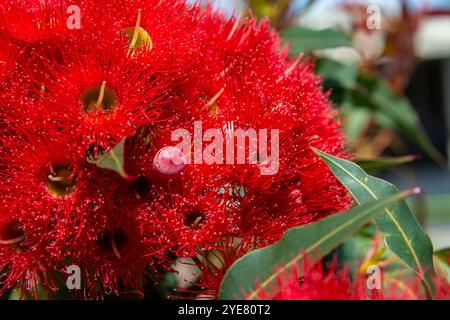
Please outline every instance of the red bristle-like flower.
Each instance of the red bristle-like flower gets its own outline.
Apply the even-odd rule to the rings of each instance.
[[[162,103],[165,93],[164,79],[159,80],[154,77],[155,71],[151,66],[144,66],[129,59],[123,47],[122,50],[112,50],[96,52],[94,48],[87,54],[81,53],[69,58],[65,67],[55,70],[54,80],[45,86],[50,93],[43,102],[45,112],[49,117],[48,121],[53,121],[63,126],[63,130],[71,131],[80,136],[82,141],[107,149],[114,145],[131,134],[141,126],[153,123],[158,115],[158,106]]]
[[[66,22],[68,17],[66,13],[68,6],[63,1],[57,0],[47,0],[43,1],[37,0],[2,0],[0,3],[0,19],[2,23],[0,30],[8,34],[18,40],[28,42],[34,42],[55,37],[68,31]]]
[[[197,250],[203,251],[211,249],[216,246],[216,242],[225,236],[231,235],[236,231],[234,223],[236,209],[234,204],[229,198],[225,188],[221,191],[219,186],[212,188],[206,178],[199,177],[196,172],[184,172],[180,181],[175,181],[168,186],[168,192],[161,192],[149,209],[150,211],[155,213],[156,218],[155,222],[164,228],[164,232],[168,242],[172,244],[174,250],[179,257],[191,256],[195,254]],[[194,184],[189,181],[194,178],[198,179]],[[208,179],[215,179],[212,176]],[[198,183],[199,180],[205,183]]]
[[[338,269],[335,262],[324,265],[320,260],[318,263],[310,263],[307,258],[301,268],[293,268],[289,271],[279,275],[276,284],[272,284],[268,286],[263,286],[257,282],[255,292],[247,298],[262,300],[423,300],[428,299],[427,295],[421,286],[423,281],[415,274],[409,274],[405,276],[400,275],[380,276],[379,283],[379,287],[368,287],[369,280],[367,275],[359,273],[351,275],[348,267],[342,269]],[[447,279],[441,274],[434,278],[434,284],[436,288],[436,292],[432,299],[448,299],[450,296],[450,285]]]
[[[170,0],[166,1],[150,0],[143,0],[128,2],[121,0],[106,1],[108,0],[94,1],[76,1],[72,4],[78,4],[83,15],[82,32],[74,34],[75,41],[79,41],[82,48],[91,40],[99,47],[112,49],[116,48],[107,41],[112,37],[121,38],[127,46],[126,50],[129,56],[146,63],[160,66],[159,72],[170,74],[171,77],[186,80],[188,75],[201,61],[199,53],[202,49],[202,30],[197,27],[201,16],[200,8],[196,6],[189,6],[182,0]],[[101,17],[114,17],[114,19],[101,19]]]
[[[257,297],[252,296],[251,298],[263,300],[267,299],[276,300],[364,300],[369,298],[368,289],[365,287],[366,283],[362,279],[358,278],[352,283],[348,269],[338,270],[335,262],[325,268],[321,263],[312,264],[306,261],[301,269],[295,268],[290,272],[279,276],[276,284],[272,284],[270,288],[263,288],[260,283],[256,285]]]
[[[86,162],[86,148],[81,148],[82,144],[74,143],[70,145],[71,138],[67,136],[52,138],[31,136],[24,132],[20,136],[4,139],[1,150],[2,158],[0,176],[4,182],[0,189],[2,196],[2,215],[0,251],[2,258],[2,269],[6,267],[7,287],[22,283],[27,292],[38,283],[44,283],[51,290],[55,291],[57,287],[51,275],[56,272],[65,272],[65,266],[76,265],[81,267],[85,289],[82,295],[87,298],[103,297],[107,294],[119,294],[119,282],[124,288],[139,289],[142,276],[146,274],[146,268],[154,269],[158,263],[166,261],[164,245],[157,237],[156,232],[143,235],[142,230],[143,221],[136,218],[135,207],[130,205],[135,199],[131,198],[120,200],[121,194],[116,192],[121,184],[120,178],[115,172],[102,170]]]
[[[222,281],[225,274],[235,261],[243,256],[252,249],[250,245],[235,237],[228,236],[219,241],[215,250],[204,252],[206,251],[199,251],[197,257],[193,257],[193,265],[200,271],[196,275],[196,282],[191,284],[192,288],[176,288],[176,290],[179,294],[187,294],[187,297],[192,296],[195,298],[198,294],[207,299],[218,299],[219,289]],[[173,295],[176,299],[177,294]],[[186,295],[182,296],[186,299]]]
[[[79,175],[83,175],[83,168],[86,155],[82,144],[66,135],[49,137],[34,135],[27,131],[17,132],[11,137],[7,136],[1,139],[1,151],[0,174],[3,182],[0,188],[0,192],[4,193],[3,198],[7,207],[12,206],[21,210],[28,208],[33,211],[37,210],[37,215],[41,212],[39,208],[34,207],[29,204],[42,202],[41,209],[50,210],[51,204],[73,199],[78,190]]]
[[[140,221],[135,218],[136,212],[125,207],[117,207],[110,203],[106,203],[93,210],[86,209],[85,213],[72,217],[69,225],[76,226],[65,232],[66,240],[70,245],[65,253],[69,258],[71,263],[80,267],[84,281],[82,295],[86,298],[102,298],[107,294],[119,295],[121,290],[141,290],[143,277],[148,275],[146,270],[153,270],[160,263],[169,259],[164,256],[164,246],[161,242],[151,241],[148,236],[144,236]]]
[[[51,239],[52,229],[49,225],[49,218],[43,217],[37,219],[24,216],[13,215],[3,209],[0,213],[0,268],[2,271],[0,293],[1,295],[9,288],[16,287],[20,288],[33,297],[37,294],[37,283],[43,283],[46,291],[56,291],[58,288],[51,274],[46,271],[50,270],[55,271],[60,267],[57,260],[53,259],[47,250],[47,246],[51,243]]]
[[[0,245],[1,265],[0,269],[7,268],[6,278],[7,286],[23,282],[28,286],[33,287],[32,281],[38,280],[45,283],[50,276],[47,272],[57,271],[62,268],[61,259],[61,247],[55,246],[55,240],[59,238],[58,229],[59,223],[84,206],[83,202],[87,201],[87,193],[83,194],[83,178],[82,165],[84,157],[82,149],[66,135],[52,138],[33,135],[26,131],[22,131],[11,137],[2,137],[0,144],[0,178],[2,182],[0,189],[2,208],[1,214],[2,226],[2,240]],[[56,290],[52,283],[51,287]]]
[[[188,84],[189,108],[178,111],[188,119],[192,117],[202,121],[203,129],[220,128],[225,135],[242,128],[249,138],[251,130],[256,138],[264,139],[260,129],[266,129],[268,150],[258,150],[257,154],[251,155],[246,144],[246,161],[259,160],[257,165],[224,165],[221,171],[231,185],[238,186],[237,198],[241,197],[241,190],[245,190],[245,196],[241,202],[241,229],[251,237],[258,235],[266,245],[279,238],[288,227],[310,222],[334,213],[344,211],[351,202],[346,190],[334,177],[325,164],[311,151],[312,146],[338,156],[346,157],[343,138],[335,113],[331,108],[326,95],[322,92],[320,79],[314,73],[314,65],[309,61],[291,60],[279,52],[279,40],[265,22],[245,21],[241,23],[237,20],[217,28],[217,33],[207,33],[207,37],[212,37],[210,50],[215,52],[214,57],[219,60],[206,63],[199,73],[197,85]],[[273,167],[273,175],[262,176],[261,171],[265,161],[270,161],[271,151],[271,134],[276,129],[279,134],[279,167]],[[212,13],[204,19],[209,23],[220,25],[224,20]],[[236,152],[233,164],[238,162]]]
[[[0,32],[0,82],[4,81],[14,67],[15,61],[17,54],[17,43],[11,38]]]

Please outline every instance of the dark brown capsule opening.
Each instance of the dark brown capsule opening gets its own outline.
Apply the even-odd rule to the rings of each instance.
[[[185,225],[194,229],[198,229],[205,219],[204,214],[201,210],[196,209],[192,211],[191,211],[185,216],[184,223]]]
[[[144,176],[139,176],[137,179],[132,182],[132,187],[138,199],[143,199],[147,197],[150,193],[150,183],[148,179]]]
[[[109,256],[116,257],[121,259],[123,252],[125,251],[129,241],[127,234],[121,229],[117,229],[113,231],[107,231],[104,233],[99,235],[97,239],[97,243],[105,254]]]
[[[76,184],[76,180],[73,173],[73,169],[67,164],[56,164],[51,166],[47,171],[46,169],[46,175],[44,179],[45,184],[50,194],[57,198],[61,198],[70,194],[73,190]]]
[[[82,112],[86,114],[94,111],[101,110],[105,112],[109,111],[117,107],[117,102],[116,93],[111,89],[106,86],[106,81],[101,85],[95,86],[88,89],[83,93],[81,97],[82,107]]]
[[[21,243],[25,238],[25,233],[23,229],[23,226],[21,222],[17,220],[7,220],[9,221],[4,221],[2,224],[0,221],[0,244],[7,245],[11,245]]]

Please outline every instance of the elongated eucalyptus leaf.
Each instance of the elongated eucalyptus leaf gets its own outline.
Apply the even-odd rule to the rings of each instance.
[[[367,128],[373,116],[370,111],[348,104],[344,101],[341,105],[342,109],[342,115],[345,120],[344,125],[344,129],[346,133],[346,140],[351,143],[357,140],[364,132]]]
[[[375,219],[377,226],[381,229],[384,234],[387,246],[405,263],[413,269],[424,281],[426,288],[430,293],[434,293],[434,286],[432,281],[432,277],[435,272],[433,262],[433,248],[432,243],[429,237],[420,225],[408,207],[405,201],[401,201],[393,206],[389,209],[385,209],[383,214]],[[375,177],[370,176],[357,165],[349,161],[335,157],[315,149],[313,150],[324,160],[340,182],[347,188],[357,203],[362,204],[375,200],[383,199],[397,193],[399,191],[391,184]]]
[[[394,157],[386,157],[371,159],[363,159],[361,158],[356,160],[355,163],[359,165],[362,169],[369,173],[374,173],[387,168],[403,165],[417,160],[417,156],[411,155],[412,156]]]
[[[252,252],[236,261],[226,273],[220,287],[219,299],[258,299],[261,293],[275,284],[278,278],[286,272],[292,271],[294,267],[301,266],[305,256],[312,262],[328,254],[369,221],[380,213],[385,208],[416,192],[416,190],[412,190],[401,193],[361,206],[352,209],[345,213],[333,215],[314,223],[288,230],[283,238],[274,245]]]
[[[325,81],[332,81],[342,88],[351,90],[355,87],[358,74],[358,68],[356,64],[342,64],[334,60],[326,58],[319,58],[316,62],[316,69],[317,73],[321,75]]]
[[[358,100],[358,105],[365,105],[377,113],[377,119],[380,124],[385,127],[390,127],[398,131],[404,137],[414,143],[430,156],[433,160],[440,164],[445,164],[446,160],[443,156],[432,143],[429,138],[421,123],[418,115],[409,101],[404,97],[398,95],[392,91],[388,84],[378,79],[363,75],[359,75],[358,84],[359,82],[358,90],[355,91],[355,100]]]
[[[338,31],[332,29],[314,30],[298,26],[294,26],[282,32],[282,37],[292,43],[291,53],[294,54],[302,52],[306,52],[312,50],[325,49],[339,47],[349,47],[353,46],[352,40],[344,34]]]
[[[120,176],[124,178],[128,178],[128,176],[124,169],[124,146],[125,140],[122,140],[113,148],[109,151],[103,155],[99,156],[98,160],[94,163],[99,167],[105,169],[111,170],[117,172]]]

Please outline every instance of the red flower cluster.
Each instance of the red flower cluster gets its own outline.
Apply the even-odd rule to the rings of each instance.
[[[422,285],[422,280],[414,274],[398,275],[384,275],[380,270],[379,281],[376,287],[368,275],[358,272],[351,274],[348,268],[338,268],[336,262],[326,263],[322,261],[314,264],[306,260],[301,268],[294,268],[277,277],[277,283],[264,288],[258,283],[256,287],[257,295],[253,299],[266,300],[425,300],[429,299]],[[450,284],[440,269],[438,274],[433,280],[436,291],[432,297],[435,300],[447,300],[450,295]]]
[[[225,237],[239,237],[251,247],[260,247],[275,242],[290,227],[307,223],[346,209],[350,202],[346,192],[323,163],[311,152],[310,145],[337,156],[345,156],[343,138],[337,121],[310,61],[288,58],[286,50],[281,50],[278,34],[269,27],[268,22],[228,18],[210,8],[187,4],[182,0],[86,0],[76,1],[54,0],[1,0],[0,5],[0,193],[0,271],[2,270],[0,293],[17,286],[33,291],[38,283],[49,291],[58,291],[58,272],[65,273],[67,266],[76,265],[82,269],[83,297],[99,297],[124,290],[140,290],[143,277],[169,270],[174,257],[187,257],[212,249]],[[161,149],[177,144],[171,140],[171,132],[181,128],[191,129],[194,121],[201,121],[205,130],[211,128],[225,130],[232,123],[235,128],[276,129],[280,132],[280,160],[278,173],[272,176],[261,176],[259,165],[221,165],[189,164],[172,173]],[[99,167],[95,162],[124,140],[124,175]],[[81,28],[70,28],[68,8],[75,5],[81,10]]]

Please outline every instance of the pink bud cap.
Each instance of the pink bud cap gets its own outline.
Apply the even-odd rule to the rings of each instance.
[[[153,163],[153,167],[155,171],[163,175],[168,176],[172,176],[177,174],[185,168],[186,164],[186,160],[184,155],[182,151],[176,147],[168,146],[170,147],[165,147],[158,151],[154,159]]]

